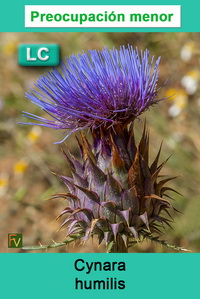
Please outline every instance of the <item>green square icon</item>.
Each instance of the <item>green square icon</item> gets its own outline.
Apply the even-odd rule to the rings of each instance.
[[[22,233],[9,233],[8,236],[8,248],[22,248],[23,240],[23,238]]]
[[[56,44],[20,44],[18,48],[18,64],[22,66],[55,66],[59,65],[60,61],[60,47]]]

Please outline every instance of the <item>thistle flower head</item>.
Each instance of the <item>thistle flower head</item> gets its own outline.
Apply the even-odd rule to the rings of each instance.
[[[111,50],[92,51],[68,58],[61,66],[60,70],[56,69],[41,77],[36,84],[37,89],[33,90],[27,94],[27,97],[49,114],[54,120],[49,120],[26,113],[26,116],[40,121],[40,125],[48,126],[52,128],[69,130],[69,134],[65,138],[72,132],[86,128],[91,128],[92,143],[90,143],[85,135],[81,133],[81,138],[77,138],[80,151],[80,156],[78,160],[70,151],[63,151],[71,173],[70,177],[57,174],[67,187],[69,192],[54,195],[53,199],[61,197],[68,200],[68,205],[57,218],[65,218],[60,228],[68,227],[66,237],[72,237],[77,233],[83,242],[91,236],[96,235],[100,243],[104,240],[108,248],[112,247],[112,252],[127,252],[129,246],[144,238],[152,238],[156,240],[162,226],[166,224],[170,226],[170,212],[175,210],[169,201],[168,191],[178,193],[166,185],[173,177],[162,178],[160,173],[167,160],[159,165],[160,148],[153,162],[149,161],[149,133],[145,126],[139,144],[135,141],[133,123],[138,116],[152,105],[158,102],[157,95],[157,87],[159,58],[155,63],[148,50],[140,53],[129,46],[128,48],[121,47],[119,51],[115,49]]]
[[[101,51],[92,50],[78,55],[78,56],[73,55],[66,59],[66,61],[61,63],[60,69],[55,68],[50,72],[40,77],[36,84],[36,88],[26,94],[26,97],[30,99],[33,103],[39,106],[50,115],[53,119],[48,120],[25,112],[25,116],[32,118],[40,122],[40,125],[47,126],[56,129],[64,129],[69,130],[69,134],[75,131],[85,128],[95,129],[101,126],[106,128],[120,124],[125,125],[132,121],[140,115],[152,105],[158,102],[157,95],[158,67],[160,58],[154,63],[154,57],[150,57],[150,52],[147,50],[139,54],[138,50],[130,46],[126,49],[123,45],[119,50],[114,49],[112,50],[105,48]]]

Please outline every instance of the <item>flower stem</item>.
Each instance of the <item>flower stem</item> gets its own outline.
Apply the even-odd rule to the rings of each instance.
[[[128,246],[125,245],[127,244],[125,244],[123,239],[122,239],[121,235],[118,234],[116,237],[116,240],[113,240],[109,242],[108,241],[107,248],[106,252],[109,253],[128,253]]]
[[[192,251],[181,247],[179,247],[175,245],[168,244],[166,241],[162,240],[160,240],[156,237],[150,236],[151,235],[146,235],[145,238],[157,243],[169,248],[177,251],[189,252]]]
[[[56,242],[52,244],[48,245],[42,245],[42,244],[39,246],[25,246],[21,248],[24,250],[41,250],[53,248],[63,246],[68,244],[72,242],[81,238],[83,236],[80,234],[76,234],[78,235],[74,235],[69,238],[61,243],[58,243]]]

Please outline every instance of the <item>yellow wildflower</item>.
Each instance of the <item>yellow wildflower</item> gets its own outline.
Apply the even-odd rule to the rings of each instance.
[[[28,163],[26,159],[23,159],[19,160],[19,161],[15,163],[14,168],[14,174],[17,175],[22,175],[26,170],[28,166]]]
[[[14,55],[12,54],[16,51],[18,44],[17,40],[13,39],[14,40],[11,40],[4,45],[2,49],[2,51],[5,55],[9,56]]]
[[[0,176],[0,196],[3,196],[6,192],[8,187],[9,179],[8,174],[4,173],[3,172]]]
[[[168,96],[173,95],[173,97],[169,98],[172,102],[173,100],[173,104],[169,109],[169,114],[171,117],[175,117],[179,115],[183,109],[187,106],[188,102],[188,94],[182,89],[171,89],[167,91],[166,95]]]
[[[34,144],[32,143],[36,143],[42,132],[41,128],[37,126],[34,126],[28,134],[27,138],[29,142],[29,143]]]

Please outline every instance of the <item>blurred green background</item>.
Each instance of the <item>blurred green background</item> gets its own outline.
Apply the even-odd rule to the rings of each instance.
[[[53,170],[69,174],[66,164],[60,151],[60,146],[52,143],[63,138],[62,132],[54,131],[47,128],[17,125],[17,121],[27,121],[20,115],[23,110],[43,116],[43,112],[24,97],[25,91],[33,87],[38,77],[48,69],[38,67],[32,68],[17,66],[17,46],[22,43],[56,43],[60,45],[62,57],[90,49],[101,49],[105,46],[111,48],[129,44],[142,49],[148,48],[155,57],[161,56],[159,87],[163,87],[159,90],[159,97],[167,99],[149,110],[141,119],[146,118],[150,133],[151,156],[154,157],[161,142],[164,142],[161,160],[165,159],[172,154],[162,174],[181,175],[170,185],[185,196],[175,195],[174,206],[183,213],[177,215],[173,224],[173,230],[167,229],[163,238],[169,243],[185,247],[193,252],[200,252],[200,156],[200,140],[199,136],[200,116],[200,33],[0,33],[0,203],[1,207],[0,218],[0,252],[22,252],[18,249],[7,249],[7,233],[23,233],[24,245],[50,244],[54,241],[62,241],[65,231],[56,232],[60,224],[52,222],[68,203],[59,200],[49,201],[45,200],[52,194],[66,191],[65,186],[50,172]],[[77,244],[51,250],[51,252],[104,252],[104,246],[98,246],[95,240],[89,240],[83,248]],[[133,248],[132,252],[173,252],[165,248],[147,241]],[[70,147],[76,154],[74,136],[66,140]],[[136,134],[139,135],[143,126],[140,120],[136,124]],[[167,98],[174,93],[173,97]]]

